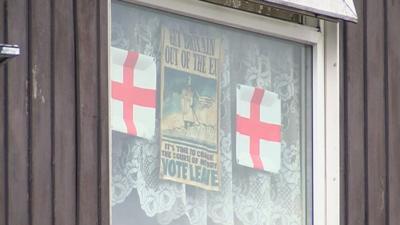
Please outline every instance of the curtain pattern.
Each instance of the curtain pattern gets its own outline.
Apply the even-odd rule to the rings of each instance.
[[[181,217],[186,217],[189,225],[233,224],[254,225],[304,225],[305,217],[304,163],[301,158],[305,150],[301,141],[302,111],[301,101],[304,90],[303,84],[305,63],[304,57],[306,46],[257,35],[156,12],[133,7],[126,4],[112,3],[112,46],[124,49],[137,51],[155,58],[160,73],[161,27],[172,27],[189,32],[197,32],[203,35],[223,39],[223,69],[220,75],[220,130],[219,147],[221,154],[221,171],[222,177],[221,192],[210,192],[183,184],[160,180],[159,175],[159,137],[149,140],[129,136],[116,132],[112,133],[112,206],[123,205],[129,196],[135,191],[139,197],[141,210],[148,217],[155,218],[158,224],[164,225],[172,224]],[[279,94],[282,102],[282,167],[278,174],[263,172],[237,165],[234,158],[234,141],[235,133],[232,126],[235,116],[235,109],[233,105],[235,98],[234,90],[237,83],[261,87]],[[125,221],[126,225],[136,223]],[[160,127],[158,118],[156,127]]]

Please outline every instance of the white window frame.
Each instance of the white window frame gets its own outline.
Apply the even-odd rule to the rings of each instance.
[[[321,20],[319,29],[241,11],[196,0],[121,0],[123,1],[159,10],[189,17],[196,19],[266,35],[311,45],[313,49],[313,121],[313,206],[312,219],[314,225],[340,225],[340,166],[339,103],[340,99],[339,64],[339,24]],[[109,0],[109,29],[111,29],[111,4]],[[109,31],[109,41],[111,32]]]

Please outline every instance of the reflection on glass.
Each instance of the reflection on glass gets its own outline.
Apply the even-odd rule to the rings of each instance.
[[[111,104],[112,142],[112,225],[165,225],[169,224],[184,225],[284,225],[309,224],[311,163],[308,159],[311,152],[310,140],[311,90],[311,46],[296,43],[190,19],[119,2],[112,2],[111,81],[112,85]],[[247,114],[260,123],[246,124],[246,120],[238,116]],[[246,140],[247,133],[269,141],[253,141],[250,137]],[[275,133],[268,136],[260,133],[264,129]],[[237,136],[239,131],[243,133],[242,137]]]

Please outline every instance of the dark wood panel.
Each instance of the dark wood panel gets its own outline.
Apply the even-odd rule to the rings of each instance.
[[[363,4],[362,0],[355,0],[359,20],[358,24],[349,23],[345,23],[344,32],[344,55],[345,53],[344,84],[345,94],[344,98],[345,114],[344,129],[346,129],[345,144],[345,163],[346,170],[345,175],[346,181],[345,193],[346,197],[345,210],[345,219],[347,225],[366,225],[365,216],[366,203],[365,194],[365,168],[364,136],[365,132],[364,121],[364,71],[363,62],[364,50],[363,27]]]
[[[29,207],[29,184],[28,180],[29,162],[28,154],[29,150],[28,144],[29,142],[29,104],[28,92],[29,87],[28,82],[28,47],[27,34],[28,30],[27,23],[27,10],[28,6],[26,0],[7,0],[7,13],[8,42],[18,44],[21,49],[21,55],[9,61],[7,66],[8,70],[7,79],[7,107],[8,123],[7,127],[8,159],[8,214],[8,225],[24,225],[29,224],[29,218],[30,214]]]
[[[0,225],[7,225],[6,221],[7,205],[7,173],[6,175],[7,169],[6,151],[5,134],[5,119],[6,119],[4,111],[5,107],[3,107],[5,104],[5,99],[4,90],[5,84],[4,73],[3,68],[0,68],[0,89],[2,90],[0,98],[0,135]]]
[[[366,90],[367,88],[367,127],[368,131],[367,140],[368,162],[367,170],[368,194],[368,224],[386,224],[386,219],[385,214],[387,209],[385,201],[386,199],[386,147],[385,138],[386,134],[385,129],[385,54],[384,44],[385,40],[384,31],[384,1],[368,0],[366,9],[367,17],[366,21],[367,27],[365,35],[367,43],[366,67],[367,79]]]
[[[100,81],[99,90],[100,106],[99,110],[100,116],[100,183],[100,202],[99,202],[101,209],[99,213],[100,215],[100,225],[109,225],[110,217],[110,207],[109,200],[110,196],[109,173],[109,150],[109,130],[108,123],[109,119],[108,114],[108,69],[108,7],[109,5],[107,0],[99,0],[99,13],[98,11],[99,18],[98,22],[99,32],[99,48],[100,53],[99,64],[99,77]]]
[[[97,27],[98,23],[98,1],[92,0],[81,0],[76,2],[76,10],[77,28],[76,32],[77,54],[78,104],[78,156],[78,223],[81,225],[94,225],[99,224],[98,189],[98,161],[99,157],[98,153],[99,145],[99,108],[98,89],[99,85],[98,44],[98,31]]]
[[[32,225],[48,225],[52,224],[52,151],[52,123],[51,107],[52,99],[51,82],[53,74],[51,72],[51,5],[49,0],[38,0],[31,3],[29,21],[31,26],[30,39],[31,60],[30,64],[31,86],[31,128],[32,130],[31,137],[31,199]]]
[[[5,112],[6,107],[5,106],[5,78],[4,67],[0,65],[0,91],[1,89],[0,96],[0,137],[0,225],[6,225],[7,201],[7,173],[6,175],[7,169],[7,158],[6,153],[7,155],[7,150],[5,140],[6,133],[5,130],[6,119]],[[0,42],[2,41],[0,38]]]
[[[7,184],[7,179],[6,170],[7,172],[6,149],[7,149],[5,141],[6,130],[6,120],[7,122],[6,115],[6,82],[5,65],[0,65],[0,225],[6,225],[7,201],[7,188],[6,190]],[[3,43],[5,39],[5,34],[6,30],[5,23],[5,18],[6,14],[5,7],[5,0],[0,0],[0,43]]]
[[[400,1],[396,1],[386,0],[387,8],[387,23],[388,32],[387,36],[388,80],[388,130],[389,134],[388,145],[388,192],[389,210],[388,214],[389,225],[398,225],[400,220],[400,87],[400,49],[399,45],[400,41],[400,28],[399,24],[400,18]]]
[[[67,0],[55,0],[53,13],[54,19],[53,41],[54,53],[53,65],[54,81],[54,105],[53,109],[54,117],[54,195],[54,217],[56,225],[72,225],[76,224],[76,162],[76,116],[75,112],[76,107],[75,94],[76,96],[75,81],[75,67],[74,22],[73,1]]]

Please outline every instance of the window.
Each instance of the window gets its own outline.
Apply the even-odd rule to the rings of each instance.
[[[142,1],[135,0],[136,4],[113,1],[111,5],[111,48],[110,99],[112,142],[112,187],[111,200],[113,225],[148,224],[210,225],[225,224],[325,224],[327,203],[328,175],[337,178],[337,173],[327,171],[326,152],[326,143],[337,143],[335,138],[325,138],[327,127],[335,127],[336,123],[325,123],[325,115],[328,107],[336,108],[325,104],[325,98],[331,97],[334,102],[337,91],[326,87],[324,74],[330,73],[324,61],[337,61],[335,57],[326,59],[324,46],[324,33],[314,28],[253,15],[196,1]],[[333,168],[337,168],[336,163],[331,163]]]

